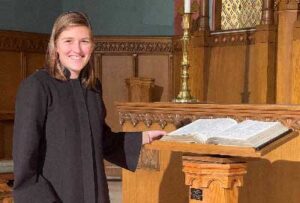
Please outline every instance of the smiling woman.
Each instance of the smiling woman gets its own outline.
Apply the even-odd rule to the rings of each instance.
[[[13,195],[15,203],[108,203],[109,201],[108,188],[105,176],[103,158],[124,168],[134,171],[136,168],[141,146],[165,135],[165,131],[153,131],[126,133],[114,133],[105,123],[106,110],[102,98],[102,91],[100,81],[95,78],[94,71],[90,58],[93,51],[93,37],[90,24],[87,17],[83,13],[77,12],[70,12],[60,15],[54,25],[48,46],[46,58],[46,67],[30,76],[22,82],[17,95],[14,128],[13,146],[14,174],[15,179]]]
[[[46,56],[46,68],[51,76],[60,80],[64,81],[70,78],[74,79],[79,77],[79,72],[81,75],[82,83],[87,87],[91,88],[95,88],[96,80],[94,73],[93,63],[90,63],[90,58],[93,51],[94,46],[92,28],[87,16],[80,12],[67,12],[58,17],[56,21],[53,26],[51,35]]]
[[[56,50],[60,60],[60,66],[67,67],[71,74],[69,77],[73,79],[78,78],[80,71],[85,67],[89,60],[93,49],[93,44],[90,30],[84,26],[70,26],[65,30],[61,33],[57,40],[56,45]]]

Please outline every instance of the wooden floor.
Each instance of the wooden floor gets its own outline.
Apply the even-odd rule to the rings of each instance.
[[[109,192],[111,203],[122,203],[122,182],[119,180],[115,180],[111,181],[108,181],[109,191]]]

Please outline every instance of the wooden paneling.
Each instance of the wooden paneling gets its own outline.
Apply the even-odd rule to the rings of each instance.
[[[133,71],[132,67],[131,56],[103,56],[102,59],[102,78],[101,76],[103,92],[103,97],[107,111],[107,115],[106,120],[109,126],[115,131],[121,131],[120,127],[117,121],[118,115],[114,103],[116,101],[128,101],[128,92],[125,83],[125,78],[133,77]]]
[[[140,169],[133,173],[133,172],[123,170],[122,175],[123,175],[122,188],[122,202],[127,203],[141,203],[139,202],[148,203],[181,203],[188,202],[188,196],[186,195],[188,192],[188,187],[184,183],[184,175],[181,168],[181,159],[182,153],[172,153],[169,151],[164,151],[160,153],[161,166],[159,170]]]
[[[139,55],[138,65],[139,69],[138,70],[138,76],[141,77],[147,77],[152,78],[156,81],[154,81],[155,85],[154,90],[153,101],[168,101],[172,98],[169,98],[171,94],[171,89],[170,91],[169,85],[170,79],[169,81],[170,76],[169,74],[171,70],[169,70],[168,65],[170,63],[168,55],[141,55],[140,57]]]
[[[299,104],[300,102],[300,84],[299,80],[300,76],[300,22],[298,19],[297,22],[295,24],[292,48],[293,48],[292,61],[293,69],[292,76],[293,76],[291,81],[292,83],[292,103],[295,104]]]
[[[208,95],[207,100],[208,102],[231,103],[242,103],[242,94],[244,90],[244,83],[246,75],[245,74],[245,62],[246,46],[232,46],[228,47],[213,47],[211,51],[212,56],[210,63],[208,83]]]
[[[286,10],[279,12],[278,19],[279,22],[278,27],[278,40],[277,63],[277,92],[276,90],[277,96],[277,103],[291,103],[291,95],[292,91],[291,87],[292,69],[292,52],[293,26],[297,18],[297,10],[296,8],[293,10]]]
[[[207,33],[202,31],[200,31],[197,35],[192,38],[191,45],[189,51],[191,60],[190,67],[190,79],[191,77],[190,83],[191,93],[193,97],[198,98],[199,102],[207,101],[207,83],[208,77],[209,65],[211,50],[206,44],[208,43],[206,41],[207,37]]]
[[[12,153],[11,155],[12,149],[12,138],[13,122],[14,116],[13,112],[6,112],[0,111],[0,159],[11,159],[12,157]]]
[[[249,79],[249,86],[250,98],[249,103],[275,103],[276,89],[276,34],[277,34],[275,25],[270,26],[262,25],[256,28],[255,37],[255,42],[254,47],[250,51]]]
[[[4,31],[0,31],[0,97],[0,111],[13,111],[14,109],[15,98],[18,86],[22,79],[23,79],[33,72],[33,66],[35,69],[43,66],[44,60],[44,51],[45,53],[48,37],[48,35],[41,34],[37,34],[22,32]]]
[[[103,88],[103,97],[108,113],[106,121],[115,132],[120,130],[117,111],[114,106],[114,102],[121,101],[128,101],[128,93],[125,83],[125,79],[132,77],[141,77],[154,78],[155,80],[154,101],[170,101],[173,97],[173,69],[172,52],[173,54],[172,38],[168,37],[104,37],[98,36],[94,39],[96,44],[95,51],[94,62],[97,76],[99,77],[102,82]]]
[[[12,149],[12,139],[13,123],[12,121],[3,121],[1,122],[0,123],[0,133],[1,137],[0,142],[0,159],[12,159],[12,153],[11,155]]]
[[[45,54],[41,53],[26,53],[24,56],[26,63],[26,76],[30,75],[38,69],[42,68],[44,66],[45,60]]]
[[[260,25],[255,28],[243,30],[239,30],[222,32],[209,32],[209,30],[193,33],[189,50],[191,67],[189,71],[190,75],[190,80],[189,82],[192,95],[198,99],[201,103],[276,103],[276,78],[279,75],[276,72],[276,62],[277,48],[276,39],[277,34],[275,25]],[[181,58],[181,46],[178,38],[174,38],[174,87],[176,94],[180,89]],[[284,87],[282,83],[279,84]]]
[[[0,31],[0,118],[0,159],[12,159],[12,145],[13,119],[13,115],[17,90],[21,81],[37,69],[42,67],[44,63],[44,55],[48,39],[48,35],[11,31]],[[9,114],[4,112],[10,112]]]
[[[22,78],[21,65],[21,54],[17,52],[7,51],[0,51],[0,105],[0,111],[13,111],[14,109],[15,98],[17,90],[17,88]]]

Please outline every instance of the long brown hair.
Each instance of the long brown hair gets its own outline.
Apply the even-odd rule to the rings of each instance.
[[[46,67],[50,75],[55,78],[61,80],[66,80],[68,79],[64,73],[65,72],[65,68],[61,66],[56,48],[56,42],[61,33],[69,27],[72,26],[85,26],[89,29],[93,45],[94,47],[94,42],[93,37],[92,28],[87,16],[84,13],[71,11],[73,12],[67,12],[60,15],[56,20],[53,26],[52,31],[48,45],[46,56]],[[96,82],[95,73],[91,57],[87,65],[83,69],[80,74],[81,81],[86,87],[91,88],[95,88]]]

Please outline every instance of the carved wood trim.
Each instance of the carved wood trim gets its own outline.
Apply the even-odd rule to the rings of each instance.
[[[226,46],[232,46],[247,45],[251,45],[256,43],[255,37],[256,29],[250,28],[252,29],[241,30],[225,31],[215,32],[211,32],[206,38],[205,36],[205,41],[202,43],[209,44],[207,45],[211,47]],[[180,38],[176,36],[176,37],[173,38],[173,47],[174,51],[181,51],[182,47]]]
[[[244,164],[238,164],[240,163],[232,164],[225,164],[203,163],[191,162],[183,161],[183,171],[185,174],[185,184],[190,186],[194,188],[209,188],[210,184],[215,181],[219,182],[220,187],[224,189],[231,189],[234,187],[242,187],[243,183],[243,175],[246,174],[246,168]]]
[[[125,122],[129,122],[134,126],[142,122],[145,126],[149,127],[154,123],[158,123],[163,130],[167,124],[177,125],[183,120],[188,119],[192,121],[201,118],[229,117],[241,121],[246,119],[250,119],[268,121],[279,121],[288,127],[298,131],[300,130],[300,105],[249,105],[243,104],[239,105],[203,104],[186,104],[166,103],[160,102],[162,103],[117,103],[117,107],[119,114],[119,121],[122,126]]]
[[[173,49],[172,38],[170,37],[128,37],[95,37],[95,52],[98,53],[128,53],[145,54],[149,53],[153,54],[157,53],[158,54],[163,54],[161,53],[169,54],[173,52]]]
[[[49,36],[48,34],[40,34],[23,32],[13,31],[0,31],[0,50],[5,51],[14,51],[35,52],[40,52],[45,53],[45,52],[47,48]]]
[[[247,45],[254,44],[255,42],[255,29],[250,29],[252,30],[240,30],[228,32],[219,32],[211,33],[209,37],[209,45],[212,46],[228,46]]]
[[[132,53],[145,54],[149,53],[154,54],[172,54],[174,50],[181,50],[181,45],[177,43],[176,37],[103,37],[95,36],[95,53]],[[13,31],[0,31],[0,50],[13,51],[36,52],[40,52],[45,53],[48,44],[49,36],[48,34],[42,34],[32,33]],[[255,43],[255,38],[254,36],[255,30],[248,31],[222,32],[215,33],[211,33],[209,37],[209,42],[210,46],[229,46],[245,44],[251,44]]]
[[[173,52],[173,48],[172,37],[137,37],[139,36],[131,37],[103,37],[95,36],[95,52],[104,53],[141,53],[145,54],[147,53],[156,54],[154,53],[160,54],[164,53],[169,54]],[[37,52],[45,52],[47,48],[48,42],[50,36],[47,34],[42,34],[25,32],[11,31],[0,31],[0,50],[14,51]]]

